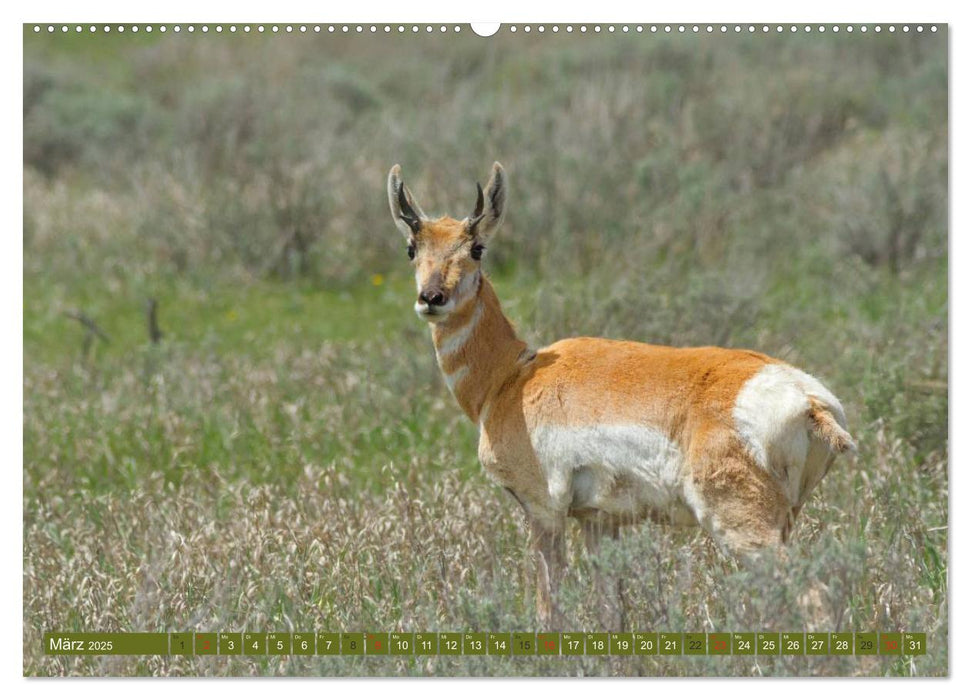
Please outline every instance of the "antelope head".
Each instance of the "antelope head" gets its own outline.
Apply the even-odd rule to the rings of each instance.
[[[428,218],[402,180],[400,165],[395,165],[390,171],[388,181],[388,199],[394,222],[407,241],[407,253],[414,266],[418,297],[414,309],[421,319],[434,323],[441,322],[475,296],[481,276],[481,261],[489,238],[501,225],[505,211],[506,179],[502,166],[496,161],[485,190],[477,183],[477,200],[469,215],[460,220],[447,216],[435,219]]]

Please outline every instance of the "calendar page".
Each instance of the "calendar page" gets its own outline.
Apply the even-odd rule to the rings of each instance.
[[[23,26],[23,669],[25,676],[875,676],[948,676],[948,28],[947,24],[547,23],[493,25],[369,23],[28,23]]]

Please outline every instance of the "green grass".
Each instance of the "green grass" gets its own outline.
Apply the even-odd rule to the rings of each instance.
[[[363,341],[389,333],[400,333],[405,325],[415,327],[408,315],[413,284],[401,278],[387,281],[380,275],[377,284],[369,280],[339,291],[323,289],[308,283],[285,284],[269,281],[257,281],[241,286],[201,288],[172,280],[147,290],[121,289],[113,294],[95,279],[68,288],[50,279],[25,280],[24,348],[34,359],[49,361],[71,356],[72,352],[82,353],[86,328],[64,314],[80,308],[103,330],[109,341],[96,344],[92,350],[99,360],[114,361],[144,349],[148,342],[147,299],[159,299],[159,324],[168,345],[201,347],[218,354],[232,354],[244,347],[249,355],[267,352],[280,342],[292,342],[296,337],[305,348],[328,342]]]
[[[58,38],[25,36],[24,291],[24,672],[29,675],[392,675],[944,675],[948,673],[948,384],[946,36],[576,37],[422,38],[422,52],[407,38],[218,37]],[[413,314],[414,289],[402,240],[389,219],[383,181],[395,161],[427,210],[464,215],[491,160],[502,160],[510,177],[509,214],[485,262],[508,314],[534,346],[572,335],[595,335],[669,344],[750,347],[784,359],[822,378],[845,405],[860,456],[837,464],[800,516],[788,562],[745,569],[720,554],[702,532],[647,524],[631,529],[595,563],[628,580],[628,617],[638,630],[925,630],[929,654],[920,658],[640,659],[310,659],[52,658],[39,652],[43,631],[434,630],[522,630],[536,627],[519,507],[486,477],[477,463],[477,430],[459,411],[438,373],[427,329]],[[561,604],[575,630],[601,630],[608,602],[590,581],[596,569],[574,538]],[[156,299],[163,340],[149,342],[147,300]],[[93,320],[110,341],[88,340],[76,311]]]

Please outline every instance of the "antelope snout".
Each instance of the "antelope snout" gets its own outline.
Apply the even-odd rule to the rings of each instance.
[[[439,287],[430,287],[422,290],[419,295],[419,300],[431,308],[444,306],[447,302],[447,297],[444,291]]]
[[[438,322],[447,318],[454,305],[447,292],[440,286],[426,286],[422,289],[415,304],[415,310],[419,317],[430,322]]]

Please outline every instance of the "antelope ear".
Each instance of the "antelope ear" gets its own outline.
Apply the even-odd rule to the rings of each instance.
[[[477,203],[472,216],[468,219],[469,233],[475,237],[482,240],[489,238],[502,224],[505,212],[507,186],[505,171],[499,162],[494,162],[491,176],[484,193],[479,187]]]
[[[401,178],[401,167],[396,164],[392,168],[389,174],[387,187],[389,203],[393,219],[397,227],[406,238],[410,240],[421,229],[422,223],[426,218],[423,212],[410,191],[404,184]]]

